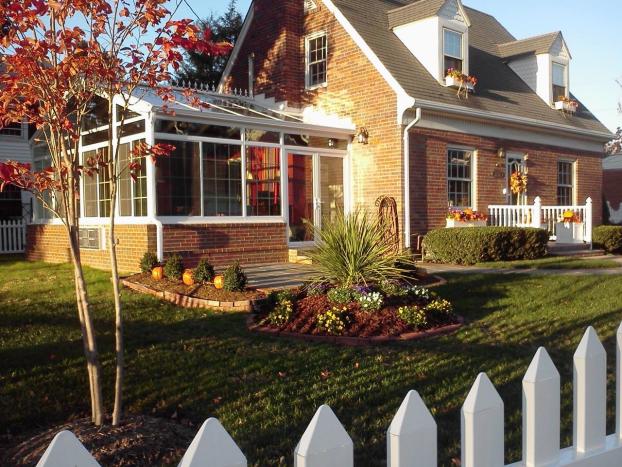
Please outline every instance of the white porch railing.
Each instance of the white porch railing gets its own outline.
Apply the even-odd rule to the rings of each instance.
[[[489,224],[493,226],[514,227],[529,227],[546,229],[553,238],[557,236],[556,227],[558,222],[562,219],[564,212],[571,210],[579,217],[583,226],[583,239],[585,243],[592,244],[593,212],[593,203],[591,198],[587,198],[585,206],[543,206],[540,197],[536,197],[533,205],[529,206],[497,205],[492,205],[488,206],[489,216]]]
[[[0,254],[9,254],[22,253],[25,251],[26,241],[26,224],[24,220],[8,220],[4,221],[0,220]]]
[[[543,467],[547,466],[588,467],[622,467],[622,324],[617,333],[616,434],[606,436],[607,390],[607,369],[606,352],[593,327],[587,329],[574,355],[574,441],[572,447],[560,449],[560,375],[544,347],[538,350],[522,381],[523,405],[523,461],[505,467]],[[462,408],[461,416],[462,448],[461,467],[504,467],[504,403],[489,378],[483,372],[477,378]],[[417,391],[410,391],[397,412],[387,432],[387,467],[437,467],[437,425]],[[324,404],[316,413],[293,453],[294,467],[353,467],[353,442],[331,409]],[[247,467],[247,459],[217,419],[211,418],[204,423],[183,457],[179,467]],[[37,465],[39,467],[98,467],[99,465],[71,432],[63,431],[56,436]]]

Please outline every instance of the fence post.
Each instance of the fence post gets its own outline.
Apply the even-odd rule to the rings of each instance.
[[[622,441],[622,325],[621,323],[616,335],[616,433],[619,440]]]
[[[437,467],[437,426],[435,421],[417,391],[410,391],[399,408],[387,432],[387,467]]]
[[[209,418],[202,426],[193,440],[178,466],[179,467],[247,467],[247,460],[235,442],[216,418]]]
[[[537,196],[534,200],[534,204],[532,214],[532,227],[537,228],[542,228],[542,202],[541,197]]]
[[[101,467],[99,463],[95,460],[73,433],[66,431],[60,431],[54,438],[35,467],[66,467],[69,465],[77,467]]]
[[[334,413],[329,406],[323,405],[318,409],[294,451],[294,467],[353,467],[353,442]]]
[[[504,404],[494,386],[485,373],[481,373],[477,378],[462,408],[461,414],[462,436],[462,467],[504,467]]]
[[[591,249],[593,245],[592,239],[593,229],[593,201],[591,197],[588,197],[586,201],[585,220],[584,218],[586,231],[585,234],[585,240],[590,246]]]
[[[528,369],[523,380],[523,461],[526,467],[537,467],[547,465],[555,465],[559,462],[560,446],[560,375],[546,350],[542,346],[537,352]]]
[[[574,427],[573,431],[574,445],[577,453],[581,454],[600,449],[605,446],[606,428],[606,353],[594,328],[589,326],[574,355]]]

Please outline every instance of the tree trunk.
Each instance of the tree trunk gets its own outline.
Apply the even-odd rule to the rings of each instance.
[[[75,288],[83,340],[88,372],[91,398],[92,420],[95,425],[100,426],[103,424],[104,415],[101,378],[101,369],[92,317],[91,316],[86,283],[84,278],[84,274],[80,258],[79,241],[79,237],[78,232],[75,226],[68,226],[71,260],[74,267]]]

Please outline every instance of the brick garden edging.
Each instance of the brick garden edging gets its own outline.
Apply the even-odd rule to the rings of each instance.
[[[172,292],[154,290],[147,286],[130,281],[122,278],[121,282],[124,286],[135,291],[156,297],[184,308],[199,308],[225,312],[253,312],[264,303],[266,299],[262,298],[251,300],[244,300],[232,302],[224,302],[193,297],[188,296]]]

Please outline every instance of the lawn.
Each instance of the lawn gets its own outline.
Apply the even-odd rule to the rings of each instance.
[[[440,465],[447,466],[460,454],[460,408],[478,372],[486,371],[505,400],[508,462],[520,458],[521,428],[521,379],[539,345],[547,346],[562,375],[563,441],[570,444],[572,428],[572,355],[587,325],[593,324],[606,343],[611,373],[614,362],[614,333],[622,317],[622,280],[618,277],[553,277],[449,275],[449,283],[438,291],[456,304],[457,312],[466,317],[467,325],[455,335],[414,343],[365,349],[286,341],[247,333],[244,314],[227,315],[181,309],[148,297],[124,291],[127,323],[127,408],[130,412],[189,419],[198,424],[211,415],[219,418],[247,455],[250,466],[292,465],[292,451],[318,406],[326,402],[332,407],[354,440],[356,466],[380,466],[385,458],[385,432],[408,389],[417,389],[436,417],[439,427]],[[72,292],[70,267],[10,262],[0,264],[0,428],[15,434],[30,432],[87,412],[88,404],[82,349]],[[89,269],[87,273],[103,352],[107,406],[111,408],[113,363],[112,356],[113,318],[108,275]],[[613,431],[613,381],[610,377],[609,431]]]
[[[609,258],[601,259],[580,258],[572,257],[548,257],[543,259],[531,260],[507,261],[500,262],[478,263],[477,267],[496,269],[512,269],[523,270],[527,269],[548,270],[588,269],[614,269],[622,267],[622,263]]]

